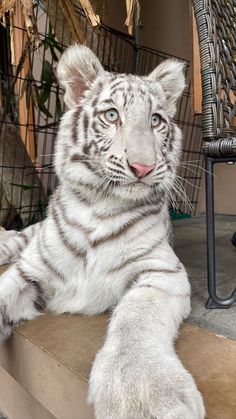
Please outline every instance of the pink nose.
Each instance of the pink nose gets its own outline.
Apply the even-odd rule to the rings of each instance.
[[[135,175],[136,176],[140,178],[145,176],[149,173],[154,169],[156,165],[154,164],[147,166],[139,163],[133,162],[135,163],[129,164],[129,165],[131,169]]]

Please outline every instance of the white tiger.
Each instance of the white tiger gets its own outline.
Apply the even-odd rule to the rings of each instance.
[[[90,381],[89,400],[95,404],[96,419],[202,419],[205,415],[203,401],[193,379],[180,362],[174,350],[174,340],[181,322],[190,313],[190,287],[185,270],[169,244],[168,198],[174,182],[176,170],[180,159],[181,133],[173,120],[176,109],[176,102],[182,93],[185,86],[182,63],[175,60],[165,60],[149,76],[141,77],[130,75],[106,73],[96,56],[85,46],[73,45],[63,54],[57,70],[59,80],[65,91],[65,101],[69,109],[62,118],[57,139],[55,163],[59,184],[50,201],[47,218],[42,222],[19,233],[3,232],[0,250],[1,263],[16,261],[0,279],[0,337],[3,342],[10,334],[13,327],[23,321],[32,319],[45,309],[57,313],[74,313],[97,314],[115,307],[112,316],[104,346],[97,356],[93,366]]]

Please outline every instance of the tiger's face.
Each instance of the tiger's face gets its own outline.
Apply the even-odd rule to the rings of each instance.
[[[181,143],[181,133],[172,120],[176,107],[176,102],[184,88],[183,63],[173,60],[168,60],[160,65],[148,77],[140,77],[132,75],[116,75],[105,72],[97,58],[87,47],[75,45],[69,48],[63,55],[58,67],[58,77],[65,90],[65,101],[70,109],[65,114],[62,120],[59,132],[55,162],[58,175],[61,180],[74,187],[83,183],[108,195],[111,194],[117,197],[133,200],[148,199],[158,199],[168,191],[173,182],[180,155]]]

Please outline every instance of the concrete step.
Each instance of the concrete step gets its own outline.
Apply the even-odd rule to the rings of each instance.
[[[62,316],[44,315],[33,321],[26,323],[15,330],[10,340],[0,348],[0,363],[2,370],[0,374],[0,383],[8,380],[10,388],[0,395],[0,406],[2,410],[11,419],[50,419],[54,418],[67,419],[94,419],[92,407],[87,402],[88,380],[92,362],[104,339],[108,317],[104,316],[91,317],[75,316]],[[21,398],[25,399],[24,411],[21,406],[17,407],[19,391],[21,391]],[[35,411],[31,417],[32,406]],[[17,395],[12,397],[12,393]],[[12,409],[14,403],[15,409]],[[29,409],[27,413],[27,404]]]

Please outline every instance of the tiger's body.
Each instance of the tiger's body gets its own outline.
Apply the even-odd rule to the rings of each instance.
[[[19,233],[0,232],[0,263],[16,261],[0,279],[0,339],[5,340],[10,334],[13,326],[24,320],[32,319],[45,309],[57,313],[75,313],[96,314],[115,307],[104,347],[97,356],[92,370],[90,384],[90,399],[95,405],[95,414],[98,419],[151,419],[156,418],[203,419],[204,409],[201,397],[192,378],[180,363],[173,349],[173,343],[179,326],[190,310],[190,288],[186,272],[169,243],[170,225],[168,211],[168,198],[174,182],[180,156],[181,144],[181,132],[172,119],[174,115],[176,102],[184,87],[183,64],[172,60],[163,64],[146,77],[107,74],[103,69],[98,60],[88,48],[74,45],[64,53],[58,67],[58,77],[65,90],[65,101],[70,109],[63,116],[59,130],[55,156],[55,164],[59,185],[50,201],[47,218],[42,222]]]

